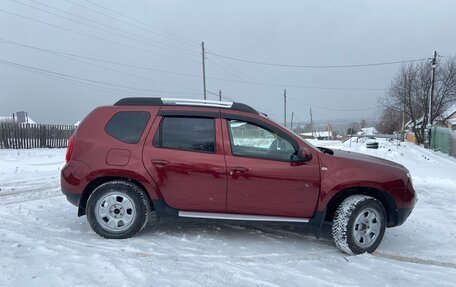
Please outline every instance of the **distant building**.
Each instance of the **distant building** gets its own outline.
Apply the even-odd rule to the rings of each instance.
[[[12,113],[14,114],[11,116],[0,116],[0,122],[13,122],[31,124],[36,124],[36,122],[28,116],[28,113],[23,111],[19,111],[21,112]]]
[[[320,132],[315,132],[301,133],[300,135],[305,138],[309,139],[328,140],[332,140],[334,139],[332,131],[318,131]]]
[[[453,130],[456,130],[456,104],[454,104],[444,112],[442,114],[437,120],[436,118],[436,124],[440,125],[441,126],[449,128]]]
[[[449,128],[453,130],[456,130],[456,104],[453,104],[438,117],[433,121],[433,125],[436,125]],[[411,132],[413,132],[415,128],[420,129],[423,123],[423,117],[420,117],[416,122],[416,127],[415,126],[411,120],[410,121],[406,123],[405,127],[406,131]]]
[[[378,134],[378,132],[375,127],[368,127],[366,128],[362,128],[361,131],[358,132],[357,135],[374,135]]]

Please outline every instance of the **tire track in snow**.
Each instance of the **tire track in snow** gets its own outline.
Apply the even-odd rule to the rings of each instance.
[[[6,186],[11,185],[20,185],[24,184],[29,185],[41,183],[48,181],[58,182],[61,178],[57,175],[50,175],[46,176],[30,177],[29,177],[25,179],[18,179],[6,180],[8,181],[1,183]]]
[[[44,188],[40,188],[24,191],[19,191],[12,193],[4,194],[0,194],[0,206],[4,206],[8,205],[21,203],[25,202],[38,200],[55,197],[63,196],[58,185],[51,186],[47,186]]]
[[[401,262],[411,263],[434,266],[445,267],[449,268],[456,269],[456,264],[454,263],[448,262],[444,262],[430,259],[426,259],[415,257],[403,256],[379,251],[375,251],[372,255],[376,256],[377,257],[388,259]]]
[[[168,250],[157,252],[143,251],[137,248],[130,249],[126,249],[119,247],[117,239],[114,243],[101,238],[97,240],[99,236],[91,231],[81,231],[65,230],[38,225],[34,222],[26,222],[16,219],[13,215],[8,220],[9,224],[13,223],[14,228],[10,228],[6,227],[10,232],[19,234],[33,240],[45,241],[47,246],[60,246],[71,249],[96,249],[98,253],[103,254],[108,257],[115,251],[132,256],[128,259],[156,262],[156,260],[174,262],[178,261],[184,263],[193,264],[195,260],[200,261],[210,260],[213,262],[224,263],[226,260],[253,263],[258,262],[270,264],[276,264],[278,260],[283,264],[290,264],[296,262],[331,259],[335,259],[327,256],[336,253],[332,248],[326,251],[308,252],[304,250],[300,253],[286,253],[278,252],[257,254],[249,252],[235,255],[229,254],[218,254],[195,252],[197,253],[169,253],[175,249],[171,243],[166,248]],[[167,241],[173,237],[179,241],[181,237],[165,234],[159,234],[154,238],[152,234],[150,244],[158,244],[163,247],[162,242],[168,245]],[[265,235],[274,237],[274,234],[265,233]],[[136,241],[129,239],[123,241]],[[134,244],[138,246],[143,244]],[[164,239],[162,235],[166,235]],[[199,251],[204,251],[200,248]]]

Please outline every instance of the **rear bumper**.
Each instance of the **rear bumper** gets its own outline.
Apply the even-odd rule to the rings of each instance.
[[[80,194],[70,193],[72,192],[67,192],[62,190],[62,192],[66,197],[68,201],[72,204],[77,207],[79,207],[80,199],[81,199],[81,195]]]
[[[88,167],[86,163],[74,160],[70,160],[70,162],[65,165],[61,172],[61,191],[66,197],[69,202],[79,208],[78,215],[82,215],[85,213],[81,209],[80,205],[83,192],[85,187],[87,183],[87,177],[91,172],[90,168]]]

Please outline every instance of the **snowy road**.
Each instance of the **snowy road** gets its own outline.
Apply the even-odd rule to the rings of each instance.
[[[351,286],[454,286],[456,281],[456,210],[454,206],[456,199],[456,160],[410,145],[398,147],[382,141],[380,150],[367,150],[362,143],[345,144],[324,142],[328,146],[362,152],[397,161],[410,169],[419,198],[416,208],[407,222],[402,226],[387,230],[383,242],[373,255],[348,256],[340,252],[329,239],[317,240],[298,225],[267,224],[196,220],[165,220],[155,227],[148,226],[139,236],[125,240],[104,240],[91,230],[84,217],[78,218],[76,208],[67,202],[59,190],[59,170],[63,166],[64,150],[0,151],[0,286],[136,286],[332,286],[336,285]]]

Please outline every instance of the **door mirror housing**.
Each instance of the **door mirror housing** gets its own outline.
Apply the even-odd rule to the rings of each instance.
[[[300,162],[307,162],[311,160],[313,156],[311,152],[305,147],[304,148],[300,148],[298,151],[297,161]]]

